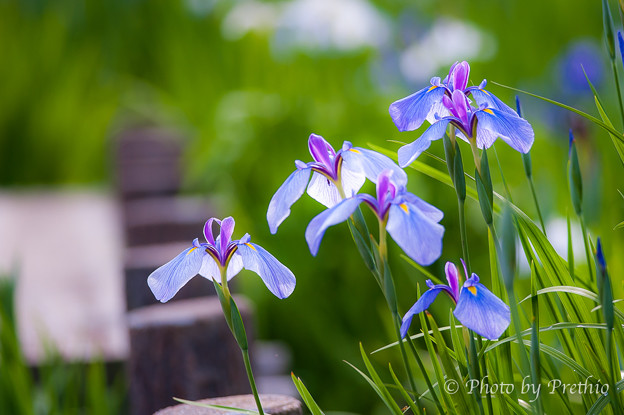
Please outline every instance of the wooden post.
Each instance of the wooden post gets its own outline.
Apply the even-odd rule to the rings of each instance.
[[[143,307],[128,313],[131,348],[128,370],[130,381],[131,414],[136,415],[150,415],[159,409],[175,403],[173,397],[194,400],[210,397],[225,396],[249,392],[249,385],[240,351],[227,325],[217,297],[211,296]],[[244,298],[235,297],[248,332],[248,338],[252,340],[249,308]]]
[[[278,395],[260,395],[261,402],[265,413],[273,415],[302,415],[302,406],[300,401],[290,396]],[[163,409],[153,415],[212,415],[235,414],[238,412],[231,412],[185,404],[181,404]],[[253,395],[241,395],[237,396],[232,396],[201,400],[200,403],[225,406],[250,410],[257,410]]]

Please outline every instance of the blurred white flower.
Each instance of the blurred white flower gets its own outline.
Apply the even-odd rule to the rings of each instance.
[[[465,60],[469,61],[477,59],[486,60],[492,57],[496,50],[496,41],[492,36],[473,25],[457,20],[446,18],[440,18],[433,25],[430,30],[423,35],[421,39],[409,46],[400,57],[400,68],[404,77],[411,82],[418,83],[428,80],[443,67],[447,67],[457,61]]]
[[[243,37],[250,32],[257,32],[272,33],[276,27],[284,8],[282,4],[266,3],[252,0],[239,3],[234,6],[224,18],[222,26],[222,33],[224,37],[229,40],[237,40]]]

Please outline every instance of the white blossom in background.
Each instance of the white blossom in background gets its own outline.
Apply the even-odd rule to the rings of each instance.
[[[266,3],[252,0],[238,3],[231,9],[225,17],[222,24],[222,33],[224,37],[229,40],[237,40],[243,37],[249,32],[272,33],[277,26],[284,9],[284,4]]]
[[[422,37],[412,44],[401,54],[399,64],[402,75],[410,82],[418,83],[429,80],[433,74],[437,72],[439,68],[448,66],[457,61],[466,60],[486,60],[492,57],[496,50],[496,41],[492,36],[475,26],[462,21],[446,18],[439,18],[433,25]]]

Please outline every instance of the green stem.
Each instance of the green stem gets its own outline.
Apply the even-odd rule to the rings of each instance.
[[[463,256],[465,260],[468,272],[471,270],[470,261],[469,251],[467,237],[465,218],[465,201],[459,198],[458,199],[459,221],[461,240]],[[469,279],[469,274],[464,277]]]
[[[532,176],[529,176],[528,179],[533,198],[536,208],[541,227],[544,234],[545,236],[546,234],[546,230],[538,200]]]
[[[580,223],[581,225],[584,243],[586,258],[587,263],[589,272],[589,281],[590,285],[594,280],[595,282],[594,268],[592,264],[592,256],[588,236],[586,227],[582,213],[579,216]]]
[[[249,382],[252,390],[259,414],[264,415],[258,392],[256,386],[251,366],[249,357],[249,353],[247,349],[241,349]]]

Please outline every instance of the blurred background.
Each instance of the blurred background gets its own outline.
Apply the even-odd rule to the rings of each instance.
[[[97,358],[109,363],[104,381],[119,403],[111,413],[129,410],[121,365],[130,354],[124,314],[134,300],[126,292],[131,285],[141,292],[147,273],[131,279],[128,269],[154,269],[160,263],[131,264],[140,245],[181,242],[172,232],[201,236],[201,223],[211,216],[236,218],[235,238],[246,232],[296,273],[298,285],[292,296],[282,302],[273,297],[254,274],[243,271],[234,289],[252,299],[255,337],[279,343],[290,356],[287,368],[302,378],[323,409],[374,414],[380,404],[368,386],[343,360],[360,364],[358,341],[369,351],[391,342],[394,336],[384,299],[357,254],[345,225],[329,230],[317,258],[311,257],[303,237],[308,221],[323,208],[308,197],[301,198],[275,236],[270,234],[265,216],[271,196],[294,169],[294,160],[310,161],[306,138],[314,131],[338,148],[347,139],[357,146],[380,145],[395,151],[401,142],[412,142],[420,132],[399,133],[388,115],[388,104],[426,86],[431,76],[445,76],[453,61],[469,60],[473,85],[485,78],[556,99],[594,114],[596,109],[582,67],[600,92],[607,108],[618,108],[602,33],[602,10],[597,2],[523,0],[498,3],[480,0],[426,1],[354,0],[227,1],[223,0],[34,0],[0,2],[0,271],[15,278],[18,331],[27,367],[38,367],[52,349],[67,362],[87,362]],[[584,177],[587,222],[592,236],[602,236],[614,277],[624,269],[621,253],[624,232],[611,230],[624,217],[624,201],[615,191],[621,167],[608,136],[565,111],[528,96],[521,96],[524,116],[534,125],[533,172],[550,239],[566,258],[566,215],[569,208],[566,173],[569,128],[575,129]],[[454,190],[411,171],[408,189],[446,212],[443,257],[429,269],[440,275],[446,260],[458,261],[461,251]],[[516,204],[536,218],[520,155],[501,143],[495,146]],[[468,203],[468,230],[474,269],[486,280],[490,279],[485,230],[477,203]],[[391,248],[403,312],[415,301],[416,285],[426,278],[402,259],[395,244]],[[490,83],[489,89],[513,107],[514,93]],[[393,351],[375,355],[381,366],[390,360],[400,367]],[[467,146],[463,150],[467,171],[474,169]],[[35,414],[53,407],[48,400],[39,401]],[[617,111],[608,111],[617,129],[623,128]],[[497,190],[503,194],[498,168],[492,170]],[[622,282],[614,278],[615,297],[622,296]],[[583,264],[582,245],[578,242],[577,267]],[[143,293],[136,306],[155,302]],[[432,146],[431,153],[443,156],[442,144]],[[155,226],[168,221],[177,223],[169,229]],[[213,289],[200,280],[196,290]],[[444,170],[434,159],[423,159]],[[164,197],[176,193],[175,203]],[[611,5],[619,23],[616,3]]]

